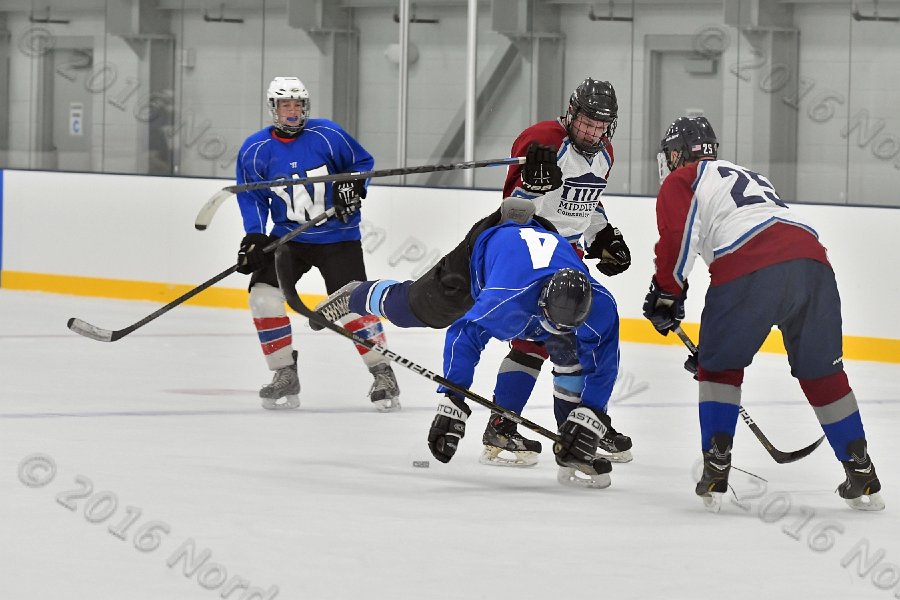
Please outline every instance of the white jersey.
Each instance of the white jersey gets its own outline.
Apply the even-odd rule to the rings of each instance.
[[[574,149],[564,127],[557,121],[544,121],[526,129],[517,139],[512,148],[512,156],[524,156],[532,142],[557,148],[557,162],[562,172],[563,186],[540,196],[522,189],[520,176],[521,167],[510,168],[503,195],[527,198],[535,201],[537,215],[550,221],[568,241],[576,241],[584,235],[586,245],[590,245],[595,235],[608,224],[601,200],[601,196],[606,187],[614,159],[611,145],[607,143],[597,155],[588,159]]]
[[[763,176],[733,163],[722,160],[704,160],[683,167],[670,174],[663,183],[657,201],[657,215],[661,236],[657,249],[657,275],[664,281],[671,281],[682,288],[698,254],[711,269],[714,262],[738,251],[774,225],[788,225],[811,234],[815,240],[817,235],[811,224],[804,218],[790,210],[778,196],[769,180]],[[766,264],[779,260],[780,256],[765,256],[757,252],[753,255],[752,264]],[[727,277],[750,268],[739,263],[728,266]]]

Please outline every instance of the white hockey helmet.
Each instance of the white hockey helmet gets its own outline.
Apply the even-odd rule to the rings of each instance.
[[[298,77],[275,77],[269,85],[267,92],[267,101],[275,128],[292,135],[302,130],[309,118],[310,112],[310,94]],[[277,104],[278,100],[300,100],[302,104],[302,111],[298,124],[281,123],[278,118],[277,111]]]

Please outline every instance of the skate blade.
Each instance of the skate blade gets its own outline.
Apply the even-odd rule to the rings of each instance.
[[[577,469],[570,467],[560,467],[557,474],[557,482],[565,486],[586,489],[603,489],[608,488],[611,484],[611,479],[608,473],[593,475],[588,477],[580,475]]]
[[[492,446],[485,446],[483,451],[479,459],[480,464],[491,466],[512,467],[520,468],[535,466],[538,462],[539,456],[536,452],[524,451],[515,452]],[[508,458],[508,455],[513,455],[516,458]],[[507,455],[502,455],[505,451]]]
[[[602,450],[598,450],[596,454],[599,457],[615,463],[628,463],[633,461],[633,456],[630,450],[622,451],[623,452],[607,453]]]
[[[399,397],[371,401],[377,412],[383,413],[396,412],[400,410],[401,408]]]
[[[264,409],[271,410],[280,410],[295,409],[300,406],[300,401],[298,395],[288,395],[283,397],[284,402],[278,403],[283,398],[275,399],[263,399],[261,404]]]
[[[854,499],[845,499],[845,502],[852,508],[856,510],[867,511],[879,511],[885,509],[885,503],[880,493],[876,493],[868,495],[869,496],[864,495]]]
[[[721,510],[723,492],[709,492],[701,496],[705,508],[708,512],[717,513]]]

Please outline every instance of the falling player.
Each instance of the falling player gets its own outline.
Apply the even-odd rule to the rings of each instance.
[[[237,195],[246,234],[241,243],[238,257],[239,273],[252,273],[249,286],[249,303],[267,365],[274,375],[271,383],[262,387],[259,393],[265,409],[298,408],[300,386],[297,368],[297,352],[293,350],[291,325],[284,308],[284,298],[279,288],[273,255],[262,250],[272,239],[282,236],[333,206],[338,219],[331,219],[299,235],[288,245],[292,269],[284,275],[294,284],[314,266],[319,270],[329,293],[352,281],[366,278],[361,245],[359,203],[366,194],[365,180],[332,184],[324,183],[247,191]],[[375,160],[360,144],[337,124],[327,119],[311,119],[309,93],[300,80],[294,77],[276,77],[267,88],[267,101],[274,123],[247,138],[239,152],[237,164],[237,184],[286,178],[300,178],[347,172],[371,171]],[[368,396],[376,409],[383,412],[399,409],[399,390],[393,371],[386,359],[359,346],[358,351],[375,379]],[[369,339],[384,343],[384,333],[378,317],[350,314],[341,322],[345,327]],[[270,235],[265,234],[270,216],[273,223]]]
[[[813,409],[847,477],[836,490],[853,509],[882,510],[881,486],[870,457],[858,405],[843,367],[840,299],[832,267],[812,225],[785,205],[767,178],[738,165],[717,158],[718,141],[706,117],[679,118],[670,126],[661,143],[660,174],[664,177],[657,199],[657,219],[660,238],[656,245],[656,271],[643,307],[644,314],[664,336],[682,320],[690,270],[698,253],[708,265],[711,281],[702,315],[697,376],[699,380],[699,412],[704,469],[696,491],[710,510],[719,511],[722,494],[727,491],[733,437],[740,408],[743,373],[775,325],[781,330],[791,369]]]
[[[605,288],[589,277],[587,268],[570,244],[546,221],[533,215],[533,202],[512,197],[504,201],[500,210],[475,224],[460,244],[417,281],[380,280],[350,283],[321,303],[317,310],[331,322],[342,320],[349,313],[378,315],[401,327],[449,328],[444,343],[444,377],[463,387],[470,388],[479,358],[489,339],[525,339],[543,343],[555,364],[582,376],[569,387],[572,399],[578,398],[565,414],[557,411],[556,416],[562,441],[553,448],[559,468],[558,480],[565,485],[600,488],[610,486],[611,463],[595,453],[611,426],[605,411],[619,368],[618,317],[615,301]],[[429,449],[439,461],[448,462],[457,450],[470,411],[463,399],[444,387],[438,390],[446,396],[440,403],[428,435]],[[519,465],[535,464],[541,443],[529,440],[515,452]],[[285,294],[296,295],[295,290],[282,284]],[[529,152],[529,159],[540,154]]]
[[[627,270],[631,261],[630,252],[619,230],[609,223],[601,200],[614,160],[611,141],[617,124],[617,101],[614,87],[608,82],[587,78],[571,94],[566,114],[555,120],[540,122],[525,129],[512,144],[511,156],[519,156],[535,144],[548,146],[558,167],[549,181],[518,165],[509,169],[503,195],[526,198],[535,202],[537,215],[548,220],[569,243],[576,244],[583,238],[587,259],[598,259],[596,266],[603,275],[613,276]],[[537,377],[549,354],[542,342],[515,338],[510,343],[511,350],[500,366],[493,398],[497,404],[520,414],[533,391]],[[514,422],[496,413],[491,415],[483,436],[484,450],[481,457],[481,463],[505,466],[520,466],[520,461],[506,459],[509,452],[516,453],[527,441],[517,431]],[[554,409],[559,420],[578,404],[578,384],[583,374],[577,365],[566,366],[554,363]],[[611,460],[624,463],[632,460],[632,439],[610,427],[599,445]]]

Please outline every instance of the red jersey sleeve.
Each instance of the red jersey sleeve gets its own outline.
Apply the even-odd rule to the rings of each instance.
[[[676,295],[681,293],[683,285],[676,276],[677,262],[680,255],[693,196],[693,184],[696,177],[698,163],[694,163],[678,169],[667,176],[658,193],[656,206],[657,224],[660,237],[655,246],[655,278],[661,289]]]

